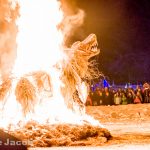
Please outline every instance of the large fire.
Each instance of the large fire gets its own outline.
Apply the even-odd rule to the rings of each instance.
[[[99,122],[95,120],[90,116],[86,115],[84,103],[85,103],[88,91],[87,84],[85,80],[90,77],[90,73],[95,73],[88,71],[88,67],[92,68],[93,63],[89,63],[90,58],[98,54],[96,35],[92,34],[83,41],[74,43],[71,48],[64,47],[64,35],[58,27],[63,19],[63,13],[60,8],[60,1],[54,0],[17,0],[12,2],[12,9],[14,9],[18,3],[20,7],[19,10],[20,14],[15,24],[18,26],[18,32],[16,41],[17,43],[17,56],[12,73],[7,79],[3,80],[0,89],[1,93],[0,96],[0,127],[7,129],[11,126],[11,129],[18,127],[30,121],[35,121],[42,124],[68,123],[81,125],[88,122],[93,125],[97,125],[101,126]]]

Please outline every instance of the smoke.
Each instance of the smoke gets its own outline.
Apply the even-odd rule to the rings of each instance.
[[[18,11],[19,7],[18,7],[17,3],[14,2],[16,1],[4,0],[0,0],[0,77],[2,78],[6,78],[11,72],[14,62],[16,55],[16,46],[17,48],[16,41],[17,27],[15,23],[15,21],[18,15]]]
[[[74,34],[75,34],[76,29],[80,27],[82,24],[83,26],[85,14],[84,10],[81,9],[77,7],[75,2],[73,0],[72,2],[68,0],[61,0],[61,9],[62,9],[64,14],[64,18],[62,22],[59,26],[64,36],[64,44],[66,44],[68,39]]]

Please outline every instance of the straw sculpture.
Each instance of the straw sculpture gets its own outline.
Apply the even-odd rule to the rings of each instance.
[[[67,102],[67,106],[68,104],[70,108],[70,104],[74,103],[72,102],[70,102],[73,98],[74,93],[76,93],[76,86],[87,80],[92,80],[90,79],[96,78],[100,76],[100,73],[97,68],[96,63],[95,61],[89,59],[99,54],[99,49],[97,49],[98,44],[97,43],[97,39],[95,34],[90,34],[86,39],[81,42],[79,41],[74,43],[70,49],[66,49],[65,52],[69,59],[69,61],[65,62],[63,65],[63,73],[61,78],[64,84],[64,87],[62,88],[62,92],[65,98],[65,99],[70,100],[68,101]]]
[[[64,51],[68,59],[63,59],[62,66],[61,71],[62,69],[62,74],[60,78],[62,81],[64,85],[61,89],[62,94],[64,98],[66,105],[73,110],[74,108],[74,103],[78,104],[79,108],[83,108],[84,110],[84,105],[82,100],[78,97],[80,92],[77,87],[81,85],[81,83],[99,76],[100,74],[96,66],[95,67],[95,62],[90,60],[93,57],[99,54],[99,50],[97,48],[97,39],[95,34],[90,34],[86,39],[81,42],[76,42],[72,45],[70,49],[64,49]],[[41,98],[45,95],[48,97],[52,92],[52,88],[50,75],[47,72],[43,71],[36,71],[38,72],[33,72],[24,76],[25,77],[21,77],[16,86],[15,93],[17,101],[21,104],[23,111],[24,114],[28,114],[27,113],[34,110],[34,107],[36,103],[37,97],[37,96],[41,96]],[[0,100],[4,99],[11,87],[11,79],[7,79],[1,84],[0,89]],[[32,78],[32,84],[30,80],[28,79]]]
[[[37,87],[39,91],[39,92],[44,90],[45,91],[51,92],[52,90],[51,80],[50,76],[47,72],[41,71],[36,72],[32,73],[32,75],[36,83]]]
[[[4,79],[6,80],[2,81],[2,84],[0,86],[0,101],[4,100],[6,97],[11,88],[12,84],[12,82],[10,78],[7,78],[9,79]]]
[[[26,78],[22,77],[17,84],[16,87],[15,91],[16,99],[21,105],[23,110],[24,115],[28,114],[26,113],[29,112],[30,112],[34,110],[34,106],[36,102],[36,92],[35,88],[30,81]]]

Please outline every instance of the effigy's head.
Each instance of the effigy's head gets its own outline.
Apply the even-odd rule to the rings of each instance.
[[[90,34],[87,38],[82,41],[78,41],[73,44],[71,48],[79,51],[84,55],[84,52],[88,57],[89,55],[89,58],[94,56],[98,54],[99,54],[100,50],[97,48],[98,46],[97,38],[95,34],[91,33],[93,34]]]

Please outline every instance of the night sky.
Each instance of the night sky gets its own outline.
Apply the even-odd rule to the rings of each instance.
[[[149,61],[150,53],[150,1],[148,0],[73,0],[75,1],[66,0],[67,3],[71,10],[75,12],[77,8],[83,9],[85,13],[85,16],[83,25],[77,28],[70,37],[69,40],[68,45],[72,43],[77,40],[82,40],[91,33],[95,33],[98,39],[99,47],[101,51],[100,55],[95,58],[98,60],[100,71],[102,71],[107,78],[111,81],[113,81],[116,83],[125,83],[129,82],[136,83],[140,83],[146,81],[150,81],[150,59]]]
[[[99,55],[95,58],[99,64],[99,68],[101,72],[105,75],[107,79],[116,83],[125,83],[129,82],[133,83],[150,82],[150,59],[149,61],[150,53],[150,0],[59,0],[62,1],[62,8],[64,11],[66,16],[73,16],[78,13],[78,9],[82,9],[85,14],[84,21],[82,15],[74,17],[74,23],[72,24],[66,21],[63,25],[66,32],[71,29],[66,39],[66,45],[70,47],[73,43],[79,40],[84,40],[89,34],[94,33],[97,35],[99,47],[101,51]],[[18,15],[18,7],[14,10],[10,10],[10,5],[7,0],[0,2],[0,75],[3,77],[10,74],[15,60],[17,51],[16,48],[17,46],[15,42],[18,30],[15,21]],[[12,22],[6,22],[5,18],[8,14],[12,18]]]

